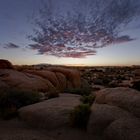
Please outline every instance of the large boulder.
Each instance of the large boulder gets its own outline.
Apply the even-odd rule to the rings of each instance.
[[[61,92],[62,91],[63,91],[67,88],[79,88],[81,87],[81,83],[80,74],[77,70],[70,69],[62,67],[50,67],[45,70],[25,70],[25,72],[36,75],[40,76],[45,79],[49,80],[57,90]]]
[[[12,65],[8,60],[0,59],[0,69],[13,69],[13,66]]]
[[[80,97],[82,96],[70,94],[60,94],[60,96],[59,97],[47,100],[46,101],[31,105],[24,107],[19,110],[19,114],[22,120],[26,121],[29,124],[35,127],[44,128],[49,129],[47,130],[55,129],[67,126],[69,123],[69,116],[70,112],[74,109],[74,107],[79,105],[80,103]]]
[[[78,70],[70,69],[62,67],[51,67],[47,69],[54,72],[58,72],[63,74],[67,77],[65,78],[72,83],[73,88],[80,88],[81,86],[81,81],[80,72]]]
[[[119,87],[117,88],[107,88],[102,90],[98,92],[97,91],[95,102],[99,104],[106,104],[120,107],[121,108],[128,111],[138,117],[140,117],[140,92],[130,88]]]
[[[59,81],[55,73],[47,70],[25,70],[24,72],[39,76],[50,81],[52,85],[58,89],[59,87]]]
[[[132,118],[134,117],[130,118],[121,118],[115,121],[111,124],[108,127],[104,132],[104,139],[107,140],[140,140],[140,120],[136,118]]]
[[[92,134],[101,135],[102,135],[102,134],[107,127],[114,121],[120,118],[127,118],[131,116],[131,114],[126,111],[121,109],[121,108],[115,106],[111,106],[106,104],[93,104],[91,107],[91,113],[88,124],[87,129],[88,133]]]
[[[45,92],[63,92],[65,89],[70,88],[80,88],[81,86],[81,80],[79,71],[72,69],[61,67],[49,67],[45,70],[39,70],[25,69],[22,71],[12,70],[12,65],[9,61],[5,60],[0,60],[0,87],[4,87],[7,86],[13,88],[25,89],[34,90]]]
[[[60,91],[64,91],[67,87],[67,81],[66,77],[63,73],[57,72],[55,72],[57,78],[59,82],[58,84],[58,88]]]
[[[27,73],[25,73],[19,72],[15,70],[5,69],[0,69],[0,80],[2,84],[3,82],[3,85],[6,85],[12,88],[15,88],[25,90],[30,90],[46,92],[47,91],[54,91],[55,89],[55,87],[51,84],[49,80],[41,78],[41,77]]]

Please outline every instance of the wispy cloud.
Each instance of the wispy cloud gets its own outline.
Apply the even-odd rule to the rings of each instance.
[[[2,48],[9,49],[16,49],[20,48],[20,46],[10,42],[11,43],[5,44],[6,45]]]
[[[123,35],[125,36],[121,36],[115,39],[114,42],[115,43],[123,43],[135,40],[135,39],[132,38],[128,35]]]
[[[139,14],[140,4],[139,2],[134,2],[130,0],[119,1],[109,0],[105,3],[104,0],[97,1],[99,0],[87,0],[89,1],[81,0],[77,0],[77,2],[72,1],[72,4],[67,4],[65,8],[60,4],[55,5],[55,1],[49,1],[43,4],[43,7],[40,9],[39,18],[35,18],[35,24],[36,26],[34,34],[29,37],[34,43],[29,47],[32,49],[38,51],[38,54],[45,55],[43,54],[49,55],[53,55],[59,57],[65,57],[82,58],[91,55],[96,55],[96,49],[106,47],[111,44],[115,44],[127,42],[134,40],[128,34],[121,36],[122,29],[121,28],[128,25],[128,23],[132,22]],[[62,0],[63,2],[66,0]]]
[[[87,56],[92,55],[96,55],[96,50],[99,48],[106,47],[111,44],[127,43],[127,42],[135,40],[128,35],[122,35],[124,36],[114,37],[104,36],[102,42],[100,40],[98,41],[88,43],[88,44],[84,43],[80,46],[79,47],[75,46],[69,46],[66,44],[59,44],[55,45],[45,44],[42,45],[43,42],[39,44],[31,44],[30,43],[29,48],[33,50],[37,50],[38,51],[38,55],[52,55],[58,57],[64,57],[81,58],[85,58]],[[103,37],[99,35],[98,38],[102,38]],[[89,44],[89,46],[87,45]],[[92,43],[92,47],[91,45]]]
[[[30,47],[30,49],[35,50],[39,51],[38,52],[38,55],[52,55],[58,57],[64,57],[79,58],[83,58],[89,55],[94,55],[96,54],[96,50],[87,46],[83,47],[77,47],[79,48],[72,46],[71,47],[64,45],[60,44],[55,46],[47,45],[46,46],[37,44],[31,44]]]

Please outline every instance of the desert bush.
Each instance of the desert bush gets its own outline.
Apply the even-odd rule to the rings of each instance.
[[[76,94],[81,95],[89,95],[91,92],[91,88],[88,82],[84,79],[82,79],[81,87],[77,88],[71,88],[65,89],[65,92]]]
[[[81,95],[89,95],[90,94],[92,89],[87,81],[88,80],[86,80],[82,78],[81,81],[82,81],[81,86],[82,87],[76,88],[68,88],[64,90],[64,92],[69,93]]]
[[[75,127],[79,128],[86,129],[87,123],[89,119],[90,111],[91,113],[90,106],[89,104],[82,104],[80,105],[75,107],[70,114],[70,124]]]
[[[3,118],[9,118],[13,117],[17,113],[17,109],[21,108],[20,107],[35,103],[40,101],[41,95],[36,92],[23,90],[12,89],[8,88],[10,89],[1,89],[0,92],[0,113]]]
[[[80,100],[82,100],[80,101],[84,104],[87,104],[92,105],[93,101],[94,103],[95,97],[96,96],[90,95],[83,95]]]

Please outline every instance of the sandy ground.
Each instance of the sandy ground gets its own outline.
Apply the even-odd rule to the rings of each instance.
[[[17,119],[7,120],[1,120],[0,118],[0,140],[101,140],[101,138],[95,137],[89,135],[88,136],[86,132],[81,130],[70,128],[64,128],[57,130],[50,131],[39,129],[33,128],[27,125],[23,122],[16,118]]]

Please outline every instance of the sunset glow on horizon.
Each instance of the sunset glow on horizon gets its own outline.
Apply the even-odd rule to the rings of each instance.
[[[80,32],[80,27],[76,27],[77,23],[71,22],[74,19],[70,19],[71,25],[67,25],[65,31],[60,33],[55,28],[56,34],[51,34],[49,39],[41,36],[39,41],[43,40],[39,45],[35,42],[33,40],[29,40],[28,35],[34,35],[33,29],[35,28],[31,21],[32,16],[37,15],[38,11],[42,4],[39,0],[1,0],[0,3],[0,59],[6,59],[10,61],[15,65],[22,65],[45,64],[63,65],[76,66],[123,66],[140,65],[140,20],[139,16],[135,17],[132,21],[125,26],[122,27],[122,31],[117,35],[111,34],[104,30],[98,30],[93,33],[90,29],[91,29],[90,24],[91,21],[88,19],[89,24],[85,23],[87,25],[81,25],[85,22],[79,24],[86,28]],[[68,5],[65,1],[63,4],[67,6]],[[104,28],[108,29],[105,24]],[[134,0],[133,2],[135,3],[138,1]],[[71,9],[70,5],[67,9]],[[51,0],[55,3],[56,5],[55,0]],[[65,12],[65,7],[62,12]],[[43,30],[48,30],[48,26],[47,28]],[[47,32],[44,36],[49,34]],[[127,1],[132,1],[130,0],[124,0]],[[49,26],[47,22],[46,25]],[[101,34],[100,36],[97,34]]]

